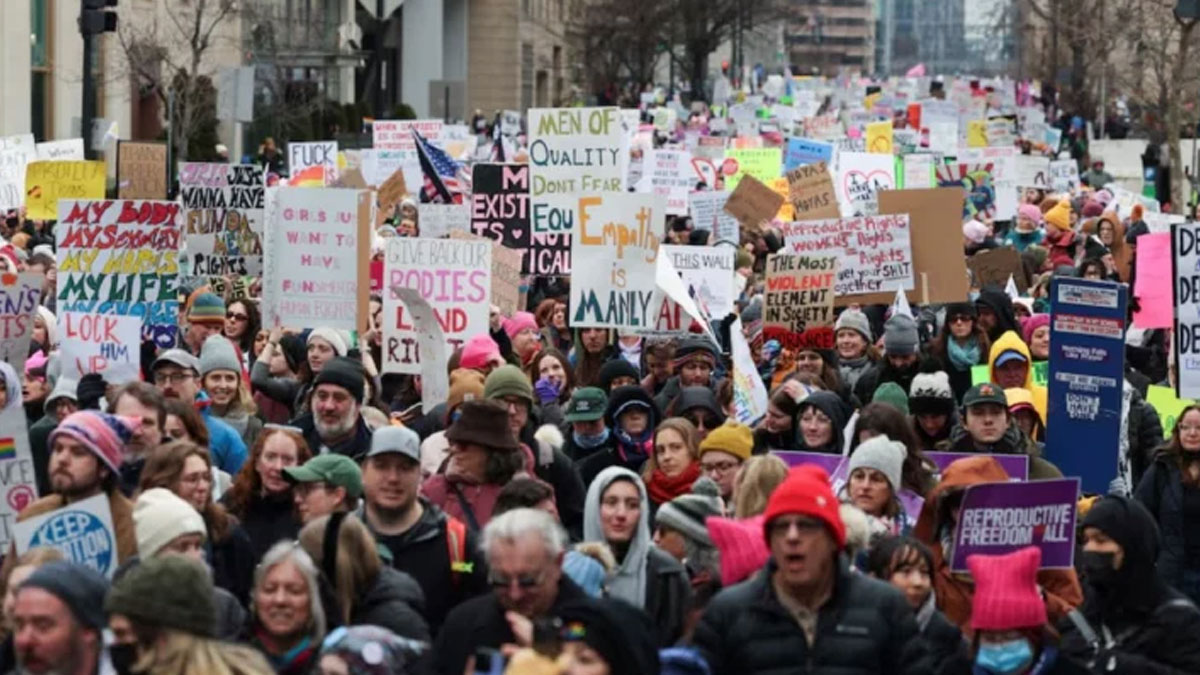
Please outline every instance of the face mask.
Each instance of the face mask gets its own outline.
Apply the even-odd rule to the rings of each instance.
[[[608,440],[610,431],[606,426],[601,433],[592,435],[583,435],[573,431],[573,438],[576,444],[582,448],[591,449],[601,446]]]
[[[115,671],[120,675],[132,675],[133,671],[133,667],[138,658],[138,651],[136,643],[111,644],[108,649],[110,659]]]
[[[1115,560],[1115,552],[1105,552],[1083,551],[1080,555],[1081,568],[1087,582],[1093,586],[1102,588],[1111,586],[1116,581],[1117,571],[1114,566]]]
[[[1028,640],[1021,638],[1001,643],[984,643],[980,645],[975,664],[987,672],[997,675],[1007,675],[1019,672],[1029,665],[1033,660],[1033,652]]]

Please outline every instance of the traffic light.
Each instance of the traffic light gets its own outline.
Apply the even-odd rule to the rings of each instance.
[[[115,11],[110,11],[110,8],[115,8],[119,0],[82,0],[81,14],[79,20],[80,32],[85,35],[93,35],[105,32],[115,32],[117,23],[117,15]]]

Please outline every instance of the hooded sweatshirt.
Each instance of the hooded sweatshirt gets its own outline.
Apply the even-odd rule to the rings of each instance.
[[[832,454],[842,454],[844,443],[844,431],[849,415],[845,404],[836,394],[825,391],[817,391],[808,395],[799,405],[794,422],[797,449],[802,451]],[[805,409],[813,407],[825,414],[832,422],[833,432],[831,440],[826,444],[820,447],[810,447],[805,443],[801,427],[801,418]]]
[[[996,326],[989,331],[989,340],[996,341],[1004,332],[1012,331],[1020,335],[1020,328],[1015,318],[1011,300],[1001,289],[990,287],[983,288],[975,304],[983,305],[992,310],[996,317]]]
[[[1043,421],[1047,418],[1047,388],[1035,384],[1033,376],[1033,358],[1026,344],[1017,332],[1007,331],[994,341],[989,352],[988,364],[990,381],[996,384],[995,363],[1000,355],[1007,351],[1016,351],[1025,357],[1028,367],[1025,383],[1021,386],[1030,392],[1035,408]],[[1013,401],[1009,401],[1010,406]]]
[[[958,459],[946,468],[939,483],[931,490],[924,503],[913,535],[931,548],[934,561],[933,585],[940,608],[949,620],[958,626],[969,639],[972,635],[970,623],[974,584],[969,575],[950,572],[951,551],[943,551],[942,541],[945,536],[953,537],[953,523],[943,501],[947,495],[979,483],[1008,481],[1008,475],[997,461],[989,456]],[[1082,602],[1082,593],[1075,570],[1040,570],[1037,575],[1038,584],[1043,589],[1048,617],[1053,624]]]

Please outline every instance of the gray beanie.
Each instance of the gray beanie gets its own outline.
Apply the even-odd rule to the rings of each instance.
[[[884,333],[884,348],[887,355],[911,355],[918,353],[919,337],[915,320],[910,316],[903,314],[895,314],[885,322]]]
[[[40,566],[21,584],[18,590],[28,588],[39,588],[55,596],[68,607],[75,619],[86,629],[99,630],[107,627],[108,623],[104,607],[105,597],[109,589],[109,583],[102,574],[91,568],[78,563],[67,561],[55,561]]]
[[[202,377],[213,371],[220,370],[232,371],[240,374],[242,369],[236,351],[232,342],[222,335],[212,335],[204,342],[200,354],[200,373]]]
[[[869,319],[862,311],[854,308],[849,308],[842,312],[835,324],[835,334],[842,329],[848,329],[853,330],[861,334],[867,343],[872,343],[873,339]]]
[[[693,485],[691,494],[681,495],[661,505],[655,516],[656,524],[664,525],[679,532],[687,538],[707,547],[713,546],[706,524],[706,519],[711,516],[722,516],[719,498],[719,487],[709,477],[700,477]]]
[[[894,494],[900,489],[903,463],[908,454],[905,444],[890,439],[886,436],[875,436],[857,446],[850,457],[848,474],[852,474],[856,468],[868,468],[876,470],[884,474],[889,481]]]
[[[45,406],[49,410],[52,404],[59,399],[64,398],[74,402],[78,402],[77,393],[77,389],[78,383],[75,379],[63,377],[58,379],[55,383],[51,392],[45,400]]]

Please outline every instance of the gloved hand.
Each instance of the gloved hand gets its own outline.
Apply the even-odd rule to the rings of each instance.
[[[81,378],[78,384],[76,393],[79,409],[98,410],[100,400],[106,393],[107,384],[100,373],[89,373]]]
[[[542,377],[536,383],[534,388],[541,404],[545,405],[556,401],[559,395],[559,385],[552,380],[546,377]]]
[[[1118,476],[1110,481],[1108,489],[1108,494],[1113,495],[1126,496],[1130,495],[1129,487],[1125,479],[1121,476]]]

